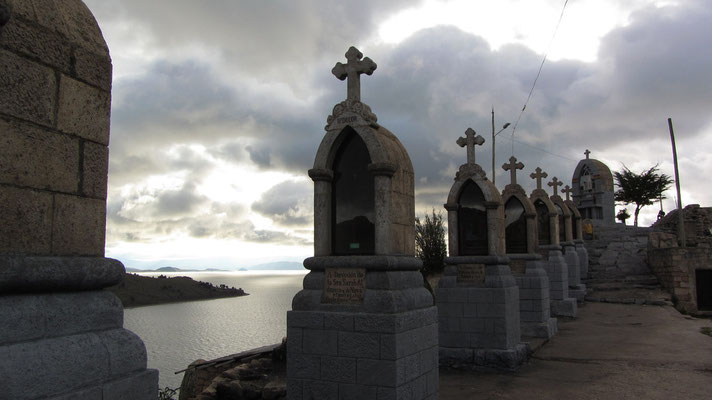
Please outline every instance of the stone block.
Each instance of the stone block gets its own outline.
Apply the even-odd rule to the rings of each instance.
[[[338,399],[338,394],[339,384],[335,382],[305,380],[302,382],[303,388],[303,392],[302,399],[308,400]]]
[[[105,200],[107,195],[108,162],[109,152],[106,146],[90,142],[83,142],[82,188],[81,188],[82,194],[86,196]]]
[[[439,341],[440,347],[453,348],[469,348],[471,343],[470,338],[471,334],[464,332],[439,332]]]
[[[70,60],[71,56],[70,45],[63,37],[56,32],[40,28],[36,25],[28,23],[18,18],[12,18],[10,21],[3,29],[2,35],[0,35],[0,46],[4,47],[13,51],[38,60],[65,73],[69,73],[71,64]]]
[[[2,395],[9,399],[17,400],[41,398],[73,391],[106,380],[109,376],[109,359],[101,341],[94,332],[36,341],[23,342],[0,347],[0,374],[3,378],[3,390]],[[65,378],[71,376],[71,380]]]
[[[338,355],[342,357],[352,357],[375,358],[379,358],[380,354],[380,339],[379,334],[375,333],[343,332],[338,332]]]
[[[78,190],[79,182],[79,141],[67,136],[40,129],[33,125],[0,119],[0,160],[5,160],[0,165],[0,182],[32,188],[70,193],[74,193]],[[106,177],[104,183],[106,187]]]
[[[289,327],[287,329],[287,344],[290,354],[299,354],[303,353],[302,341],[303,335],[303,328]]]
[[[106,91],[110,91],[112,82],[112,66],[110,58],[105,55],[96,54],[80,47],[74,50],[74,65],[76,77],[81,80],[85,81]]]
[[[417,271],[369,271],[366,276],[366,287],[370,289],[405,289],[419,287],[423,287],[424,283],[422,274]]]
[[[439,373],[438,369],[434,369],[425,375],[426,381],[426,394],[429,396],[436,396],[433,398],[437,398],[437,394],[439,391]]]
[[[290,378],[299,379],[313,379],[320,376],[321,372],[321,357],[317,355],[303,354],[292,354],[287,357],[288,371],[290,371]]]
[[[148,369],[123,378],[111,381],[103,385],[103,396],[102,400],[123,400],[127,399],[138,400],[152,400],[158,398],[158,370]]]
[[[328,330],[328,329],[341,331],[354,331],[354,319],[353,315],[348,314],[344,313],[326,313],[323,318],[324,318],[324,328]]]
[[[10,52],[0,49],[0,114],[9,115],[45,126],[52,126],[54,122],[54,111],[56,100],[56,81],[54,72],[50,69],[22,58]]]
[[[403,374],[405,371],[399,371],[399,364],[397,360],[358,359],[357,362],[357,383],[364,385],[371,385],[387,387],[396,387],[399,383],[399,373]]]
[[[460,321],[461,331],[471,333],[480,333],[484,332],[485,328],[485,322],[483,319],[475,318],[462,318]]]
[[[338,331],[325,330],[303,329],[302,347],[305,354],[310,354],[329,355],[336,356],[338,353]]]
[[[57,128],[62,131],[108,146],[109,139],[110,93],[93,87],[62,74],[60,84],[57,124]]]
[[[48,254],[51,250],[52,220],[52,195],[48,193],[10,187],[0,186],[0,237],[0,253],[11,254]]]
[[[32,1],[31,3],[23,0],[6,0],[6,1],[13,11],[14,14],[19,15],[29,20],[36,20],[36,16]]]
[[[440,303],[440,301],[437,305],[438,310],[438,314],[442,317],[454,317],[458,318],[464,316],[464,307],[463,303]]]
[[[49,398],[48,400],[103,400],[103,391],[102,387],[97,385],[93,387],[83,389],[71,393],[65,394],[58,396]]]
[[[41,318],[45,320],[45,337],[68,335],[84,332],[121,328],[123,324],[123,307],[120,301],[113,293],[106,291],[85,291],[87,292],[57,293],[35,296],[42,300]],[[31,313],[26,313],[26,318],[30,317]],[[12,296],[26,298],[31,296]]]
[[[52,234],[52,253],[58,255],[104,256],[106,212],[105,201],[98,199],[92,199],[74,196],[56,194],[53,211],[54,219]]]
[[[372,400],[377,398],[378,394],[378,387],[374,386],[359,385],[353,384],[339,384],[339,400]]]
[[[438,322],[439,326],[445,331],[452,331],[456,332],[462,330],[461,326],[461,322],[464,318],[452,317],[442,317],[441,315]]]
[[[426,381],[425,376],[422,376],[396,388],[396,399],[424,399],[426,396]]]
[[[330,357],[322,357],[321,362],[321,380],[345,383],[356,383],[356,358],[344,357]]]
[[[102,344],[108,354],[110,371],[109,369],[110,377],[116,377],[123,376],[142,371],[146,368],[147,361],[147,357],[145,345],[137,335],[123,328],[119,328],[96,333]]]
[[[551,316],[568,317],[576,317],[577,313],[577,303],[575,299],[571,298],[567,298],[563,300],[552,300],[550,304],[551,308]]]

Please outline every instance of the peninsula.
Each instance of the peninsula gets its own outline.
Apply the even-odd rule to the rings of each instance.
[[[186,276],[168,277],[164,275],[153,277],[143,276],[131,273],[126,273],[122,282],[106,289],[115,294],[121,301],[125,308],[166,303],[243,296],[248,294],[241,288],[229,287],[225,285],[217,286],[207,282],[196,281]]]

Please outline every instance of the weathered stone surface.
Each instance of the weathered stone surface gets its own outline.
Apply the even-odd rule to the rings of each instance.
[[[41,130],[28,124],[0,119],[0,132],[4,132],[0,138],[0,157],[3,161],[0,165],[0,182],[40,189],[73,193],[77,191],[79,180],[79,140],[63,135]],[[106,179],[104,179],[104,190],[106,190]],[[108,154],[104,154],[105,162]]]
[[[106,146],[90,142],[84,142],[83,148],[82,193],[87,196],[100,199],[106,199],[108,181],[108,160],[109,152]]]
[[[71,55],[70,44],[59,34],[28,23],[22,20],[15,18],[3,28],[3,32],[0,36],[0,46],[8,48],[14,52],[23,54],[31,58],[38,59],[45,63],[66,73],[70,72],[70,67],[71,63],[70,59]]]
[[[108,145],[109,135],[110,94],[62,74],[60,84],[57,124],[58,129],[104,145]]]
[[[5,114],[47,126],[52,126],[54,122],[54,110],[56,99],[55,93],[57,83],[53,71],[48,68],[22,58],[10,52],[0,49],[0,114]]]
[[[104,256],[104,249],[106,214],[105,201],[74,196],[64,195],[55,195],[54,208],[54,219],[52,239],[52,254],[61,255]]]
[[[103,395],[102,400],[149,399],[154,399],[158,397],[158,370],[152,369],[147,369],[141,372],[135,373],[125,378],[113,380],[108,382],[103,385]]]
[[[74,67],[76,77],[100,88],[107,91],[111,91],[111,84],[112,66],[111,61],[107,55],[101,55],[93,53],[82,48],[77,48],[74,53],[75,62]]]
[[[124,273],[124,266],[117,260],[100,257],[51,257],[11,256],[1,255],[0,260],[0,293],[51,292],[65,290],[97,290],[120,283]]]
[[[10,187],[0,186],[0,237],[0,253],[9,254],[49,254],[51,247],[52,219],[52,194],[26,189],[21,189]]]

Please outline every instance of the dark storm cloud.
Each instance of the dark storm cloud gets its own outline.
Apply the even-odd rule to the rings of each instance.
[[[264,193],[259,200],[252,204],[251,209],[271,219],[279,225],[293,227],[306,226],[311,223],[313,216],[313,188],[311,184],[300,181],[286,181],[275,186]]]

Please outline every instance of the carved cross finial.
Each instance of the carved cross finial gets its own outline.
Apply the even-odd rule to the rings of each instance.
[[[586,157],[586,159],[589,159],[589,156],[591,152],[587,149],[586,150],[584,153]]]
[[[573,191],[569,185],[565,185],[563,190],[562,191],[566,196],[566,201],[568,201],[570,200],[570,196]]]
[[[362,60],[363,54],[352,45],[345,54],[347,60],[347,64],[337,62],[331,72],[340,80],[347,79],[347,99],[352,99],[360,101],[360,74],[364,73],[370,76],[377,67],[376,63],[367,57]]]
[[[502,167],[505,171],[510,171],[510,177],[512,186],[517,184],[516,179],[516,169],[524,169],[524,164],[517,161],[516,157],[511,156],[508,163],[503,164]]]
[[[542,183],[541,185],[542,178],[546,178],[548,175],[547,173],[542,171],[540,167],[535,168],[535,173],[530,174],[531,179],[536,179],[537,183],[537,189],[542,189]]]
[[[467,164],[475,164],[475,150],[474,152],[475,145],[481,145],[485,142],[484,138],[480,135],[475,136],[476,132],[472,128],[468,128],[465,133],[467,137],[461,137],[457,139],[456,143],[461,147],[467,147]]]
[[[559,181],[557,177],[553,177],[552,181],[548,183],[548,187],[549,186],[553,187],[554,192],[554,196],[557,196],[558,194],[558,186],[564,185],[563,184],[563,183]]]

